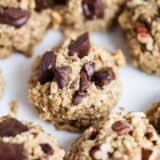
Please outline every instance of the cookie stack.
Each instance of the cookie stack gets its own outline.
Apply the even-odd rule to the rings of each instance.
[[[115,21],[119,22],[120,26],[126,37],[132,62],[137,67],[148,73],[160,75],[160,0],[132,0],[128,1],[124,0],[0,0],[0,58],[6,58],[15,51],[22,53],[27,56],[31,56],[35,45],[43,38],[45,33],[50,29],[55,28],[60,30],[64,33],[65,37],[62,43],[55,47],[45,51],[43,55],[37,57],[34,62],[33,69],[30,79],[30,86],[28,92],[28,99],[37,112],[40,117],[54,125],[59,130],[63,130],[81,133],[80,137],[72,144],[71,148],[66,155],[59,145],[54,136],[45,132],[39,124],[17,120],[13,115],[4,116],[0,118],[0,160],[102,160],[160,160],[160,139],[159,135],[160,131],[160,107],[159,103],[155,105],[145,113],[139,112],[128,112],[124,110],[117,112],[112,111],[118,102],[120,98],[122,88],[119,71],[125,64],[125,57],[120,49],[112,52],[92,42],[89,32],[96,31],[101,32],[113,27]],[[3,76],[0,76],[0,94],[3,93]]]

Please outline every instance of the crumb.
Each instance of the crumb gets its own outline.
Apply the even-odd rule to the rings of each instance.
[[[16,100],[13,100],[9,103],[10,109],[11,114],[16,115],[18,110],[18,104]]]

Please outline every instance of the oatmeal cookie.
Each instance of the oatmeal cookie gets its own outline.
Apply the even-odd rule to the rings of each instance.
[[[0,5],[0,50],[1,50],[0,54],[0,58],[4,58],[10,55],[14,51],[18,51],[23,53],[27,56],[29,56],[32,54],[34,45],[40,41],[48,27],[50,23],[49,12],[43,12],[39,13],[35,11],[33,11],[22,9],[18,7],[8,6],[7,8]]]
[[[160,139],[158,135],[143,113],[137,112],[125,112],[123,111],[121,112],[112,113],[109,117],[105,123],[103,123],[96,127],[91,127],[88,129],[72,144],[71,149],[67,155],[67,160],[159,160],[160,156]]]
[[[30,56],[33,52],[33,48],[35,44],[36,44],[43,38],[44,34],[48,29],[48,28],[52,26],[57,27],[59,26],[62,20],[62,15],[61,17],[62,10],[61,3],[63,2],[58,1],[50,5],[48,0],[8,0],[1,0],[0,3],[0,50],[1,50],[0,54],[0,58],[4,58],[8,56],[14,51],[23,52],[26,56]]]
[[[81,0],[69,0],[67,5],[67,10],[64,16],[64,26],[73,31],[73,27],[75,30],[92,31],[106,31],[106,29],[113,23],[113,19],[114,20],[121,9],[122,6],[126,0]]]
[[[36,123],[28,122],[22,122],[18,120],[11,116],[5,116],[0,118],[0,159],[3,160],[55,160],[63,160],[64,155],[64,151],[60,148],[55,138],[49,134],[45,133],[41,127]]]
[[[131,0],[127,2],[127,5],[125,9],[119,18],[119,22],[122,29],[128,41],[129,51],[130,52],[132,61],[135,66],[140,68],[146,72],[158,75],[160,75],[160,22],[160,0]]]
[[[156,129],[159,134],[160,132],[160,103],[155,103],[150,109],[149,107],[149,111],[148,109],[146,113],[148,118],[150,122]]]
[[[103,120],[107,117],[109,111],[114,107],[117,102],[119,98],[121,85],[118,72],[118,68],[125,63],[124,56],[120,50],[113,54],[112,54],[105,49],[101,47],[91,43],[89,37],[88,33],[84,33],[75,39],[68,38],[65,42],[55,49],[46,52],[42,57],[38,57],[35,64],[31,78],[31,86],[28,94],[29,100],[33,105],[37,111],[40,116],[44,119],[50,121],[55,124],[58,129],[64,129],[72,131],[81,131],[92,124],[96,123]]]

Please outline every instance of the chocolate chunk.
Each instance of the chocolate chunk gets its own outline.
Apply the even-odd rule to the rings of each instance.
[[[152,150],[148,149],[142,148],[142,160],[149,160],[150,157],[152,153]]]
[[[7,137],[12,136],[12,137],[16,136],[16,135],[21,133],[24,132],[28,131],[28,127],[23,124],[19,121],[13,118],[9,118],[1,122],[0,123],[0,136],[3,137]]]
[[[36,0],[36,11],[41,11],[50,7],[50,3],[49,2],[51,1],[47,0]]]
[[[49,155],[53,155],[54,154],[54,150],[53,149],[50,145],[51,144],[43,143],[45,144],[40,144],[41,148],[45,154]]]
[[[73,97],[72,103],[73,105],[77,105],[81,103],[83,99],[86,95],[86,93],[82,91],[76,91]]]
[[[79,58],[84,58],[82,57],[87,56],[90,48],[89,34],[88,33],[84,33],[84,34],[78,37],[77,40],[71,42],[71,44],[69,46],[69,55],[72,56],[76,53],[77,53]]]
[[[89,155],[91,156],[93,160],[97,160],[96,156],[95,158],[95,153],[100,150],[100,145],[99,144],[94,146],[90,149]]]
[[[102,18],[104,17],[105,12],[104,3],[103,5],[102,0],[82,0],[82,3],[83,13],[86,18],[86,19],[91,20]]]
[[[80,90],[83,91],[87,91],[88,87],[89,89],[90,81],[88,79],[87,74],[83,71],[81,71],[80,76]]]
[[[76,91],[74,95],[73,94],[73,98],[72,103],[75,105],[77,105],[81,103],[83,99],[86,95],[87,92],[86,92],[89,87],[90,83],[91,76],[92,76],[94,71],[93,67],[93,63],[91,62],[89,62],[85,64],[80,73],[80,84],[79,91]]]
[[[54,0],[54,3],[60,5],[65,5],[67,2],[67,0]]]
[[[41,84],[45,84],[44,83],[52,81],[54,77],[54,73],[53,71],[55,67],[56,59],[56,58],[53,52],[51,51],[47,52],[46,52],[42,58],[39,69],[39,78],[38,78]]]
[[[28,157],[26,151],[25,152],[24,148],[23,144],[16,144],[6,143],[0,142],[0,160],[28,160]]]
[[[63,66],[65,67],[57,67],[54,69],[54,73],[55,79],[57,82],[59,86],[59,88],[63,89],[63,88],[67,86],[69,79],[69,75],[71,68],[67,66]]]
[[[89,82],[88,77],[86,73],[82,70],[80,73],[80,86],[79,91],[76,91],[73,96],[73,100],[72,101],[73,105],[77,105],[81,103],[83,99],[86,95],[87,92],[86,92],[89,87],[90,83],[90,80]]]
[[[112,126],[112,128],[116,133],[117,131],[117,134],[121,136],[122,135],[128,134],[132,132],[132,129],[129,123],[128,125],[128,122],[123,120],[118,120],[120,121],[116,121]]]
[[[111,69],[113,68],[106,68],[100,71],[95,72],[93,76],[92,80],[97,86],[102,87],[107,84],[113,80],[115,80],[115,74],[113,70]]]
[[[0,23],[10,25],[18,28],[22,26],[27,23],[28,19],[29,21],[30,13],[28,11],[17,8],[11,7],[6,9],[5,8],[2,12],[1,14],[0,12]]]
[[[83,68],[83,69],[86,73],[89,79],[91,79],[94,73],[95,65],[95,63],[93,62],[89,62],[85,64]]]

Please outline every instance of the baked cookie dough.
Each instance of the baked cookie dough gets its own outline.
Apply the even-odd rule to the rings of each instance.
[[[6,1],[1,1],[0,4],[0,54],[0,58],[4,58],[10,55],[14,51],[18,51],[24,53],[24,55],[29,56],[32,54],[34,45],[40,41],[48,27],[50,23],[50,19],[49,12],[45,11],[46,12],[35,12],[37,11],[26,9],[20,8],[22,2],[17,0],[15,6],[12,6],[12,2],[10,5],[8,2],[8,6],[1,5],[1,3],[3,4],[4,2],[4,5]]]
[[[147,119],[143,113],[135,112],[127,112],[121,111],[123,112],[112,113],[106,122],[96,127],[91,127],[84,132],[72,145],[71,149],[67,156],[66,160],[159,160],[160,156],[160,139],[153,127],[149,124]]]
[[[65,42],[55,49],[46,52],[42,57],[38,57],[35,63],[33,71],[31,78],[31,86],[29,90],[28,96],[31,103],[35,108],[40,116],[44,119],[50,121],[55,124],[58,129],[63,129],[71,131],[81,131],[89,126],[94,124],[107,118],[108,113],[116,104],[119,99],[121,89],[121,85],[118,73],[118,68],[124,64],[125,62],[124,56],[120,50],[112,54],[105,49],[90,42],[88,33],[85,33],[73,39],[68,38]]]
[[[18,51],[23,53],[27,56],[31,56],[33,52],[33,48],[35,44],[36,44],[43,38],[44,34],[47,30],[47,29],[53,25],[55,28],[59,26],[62,20],[61,12],[62,8],[60,4],[63,2],[59,1],[55,1],[52,5],[51,3],[50,5],[48,0],[1,0],[0,3],[0,50],[1,50],[0,54],[0,58],[4,58],[8,56],[14,51]]]
[[[3,160],[63,160],[64,155],[64,151],[60,148],[55,138],[52,136],[44,132],[43,130],[38,124],[30,122],[22,122],[10,116],[5,116],[0,118],[0,159]]]
[[[90,31],[106,31],[106,30],[113,22],[113,21],[117,16],[122,7],[122,6],[126,0],[75,0],[68,0],[67,9],[67,10],[64,15],[64,26],[69,28],[68,29],[71,31],[73,31],[73,29],[77,30]]]
[[[132,0],[128,1],[125,9],[121,15],[119,19],[119,21],[120,25],[126,36],[128,41],[129,51],[130,52],[132,61],[135,66],[140,68],[146,72],[158,75],[160,75],[160,22],[160,1],[158,0]]]
[[[160,132],[160,103],[155,103],[149,110],[148,109],[146,113],[148,118],[150,122],[156,129],[159,134]]]

